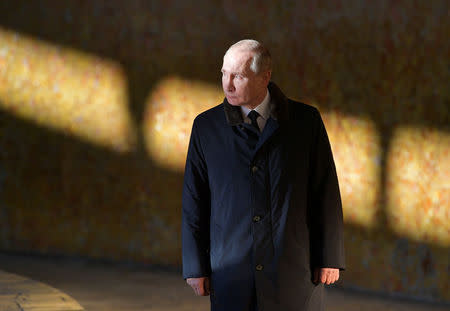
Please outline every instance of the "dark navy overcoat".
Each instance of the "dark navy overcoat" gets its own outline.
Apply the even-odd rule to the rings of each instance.
[[[256,292],[258,311],[283,311],[324,310],[324,284],[313,284],[313,267],[334,267],[344,271],[343,219],[340,193],[335,166],[329,141],[321,115],[315,107],[288,99],[274,83],[270,82],[268,86],[274,111],[256,141],[248,132],[251,126],[243,121],[240,107],[230,105],[227,101],[199,114],[194,120],[188,149],[182,197],[182,252],[183,278],[210,276],[211,283],[211,311],[248,311],[252,296]]]

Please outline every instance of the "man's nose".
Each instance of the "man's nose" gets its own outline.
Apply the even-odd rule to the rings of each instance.
[[[230,76],[226,79],[225,83],[225,87],[227,91],[231,92],[235,90],[232,77]]]

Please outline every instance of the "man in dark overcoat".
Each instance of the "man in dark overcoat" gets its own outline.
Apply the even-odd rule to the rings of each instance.
[[[339,271],[345,269],[342,207],[336,170],[328,137],[321,115],[315,107],[288,99],[271,80],[271,57],[267,49],[256,40],[242,40],[231,46],[225,54],[222,69],[222,84],[225,97],[223,103],[201,113],[194,119],[186,161],[182,199],[182,243],[183,277],[198,295],[210,295],[211,311],[285,311],[324,310],[324,284],[334,283],[339,277]]]

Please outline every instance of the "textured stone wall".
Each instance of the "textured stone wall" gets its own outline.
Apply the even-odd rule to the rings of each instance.
[[[325,121],[335,157],[344,206],[347,269],[343,274],[341,285],[437,300],[450,300],[448,277],[450,257],[450,199],[449,40],[448,1],[222,1],[54,1],[5,1],[0,3],[0,248],[7,251],[28,251],[51,254],[64,254],[172,265],[180,265],[181,190],[185,157],[192,121],[196,114],[222,101],[219,73],[223,54],[229,45],[240,39],[250,37],[262,41],[270,48],[275,62],[273,79],[289,96],[319,108]]]

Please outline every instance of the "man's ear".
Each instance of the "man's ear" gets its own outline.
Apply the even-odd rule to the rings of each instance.
[[[271,78],[271,72],[272,74],[271,70],[268,70],[265,74],[265,83],[268,84]]]
[[[264,72],[260,72],[259,75],[259,76],[262,80],[259,81],[263,81],[264,85],[267,87],[270,81],[271,77],[271,72],[272,74],[271,70],[268,70]]]

